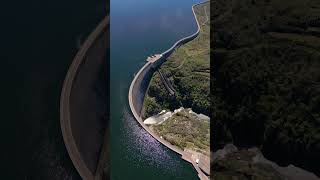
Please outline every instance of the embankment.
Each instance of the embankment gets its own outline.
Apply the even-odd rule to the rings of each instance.
[[[107,151],[107,141],[106,137],[108,117],[107,107],[109,86],[107,77],[108,71],[108,63],[109,34],[108,30],[109,22],[109,17],[106,17],[88,37],[75,57],[69,69],[64,82],[60,100],[60,122],[64,141],[70,157],[80,176],[85,180],[92,180],[96,178],[101,179],[103,175],[103,168],[108,158],[106,155]]]

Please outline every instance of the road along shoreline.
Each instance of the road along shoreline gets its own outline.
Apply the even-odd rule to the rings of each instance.
[[[163,139],[153,132],[144,124],[141,115],[141,111],[146,90],[152,76],[156,69],[158,69],[167,59],[172,53],[175,49],[175,48],[192,40],[197,37],[200,31],[200,25],[197,18],[194,8],[199,5],[209,2],[210,1],[205,1],[192,6],[192,10],[195,20],[197,24],[197,31],[194,33],[177,41],[173,46],[161,54],[161,58],[154,62],[147,62],[139,71],[135,76],[130,86],[128,95],[129,105],[133,115],[140,125],[151,135],[159,142],[181,156],[185,160],[191,163],[194,167],[197,172],[200,179],[204,180],[208,179],[206,175],[202,172],[196,163],[192,160],[190,156],[186,154],[183,150]]]
[[[78,148],[80,142],[75,140],[79,139],[74,135],[74,127],[72,126],[78,127],[72,123],[71,116],[71,112],[72,108],[70,107],[71,103],[72,89],[78,76],[80,67],[88,60],[88,61],[96,56],[92,56],[92,47],[99,46],[103,47],[108,46],[103,43],[105,40],[101,40],[101,38],[104,38],[107,31],[107,27],[109,26],[109,18],[107,15],[102,21],[96,28],[88,37],[76,55],[70,66],[64,81],[62,90],[60,98],[60,124],[64,142],[69,155],[74,165],[83,180],[88,180],[101,179],[96,177],[96,173],[90,168],[85,160],[83,155]],[[106,142],[106,140],[103,141]]]

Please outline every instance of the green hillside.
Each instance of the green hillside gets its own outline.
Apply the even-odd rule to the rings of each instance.
[[[295,165],[319,174],[320,160],[320,22],[320,1],[314,0],[264,0],[260,1],[254,0],[217,0],[212,2],[214,8],[212,12],[213,36],[212,60],[214,68],[212,80],[213,97],[212,101],[213,105],[212,117],[213,147],[217,149],[222,148],[227,142],[232,142],[239,147],[259,146],[266,158],[285,166],[291,163]]]

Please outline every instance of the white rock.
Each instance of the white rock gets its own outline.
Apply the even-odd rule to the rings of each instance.
[[[155,124],[158,123],[154,116],[147,118],[144,122],[144,124],[149,125]]]

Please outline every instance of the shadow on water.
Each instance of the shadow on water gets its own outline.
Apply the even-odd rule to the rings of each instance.
[[[1,54],[1,74],[3,87],[1,91],[2,111],[2,120],[6,122],[1,129],[2,145],[4,152],[1,156],[1,179],[49,179],[80,179],[71,162],[64,146],[59,123],[59,101],[63,81],[68,68],[77,51],[77,38],[86,37],[106,15],[106,0],[95,0],[45,1],[34,0],[19,3],[15,1],[6,3],[3,10],[5,20],[2,28],[4,36],[2,40],[4,47]]]

